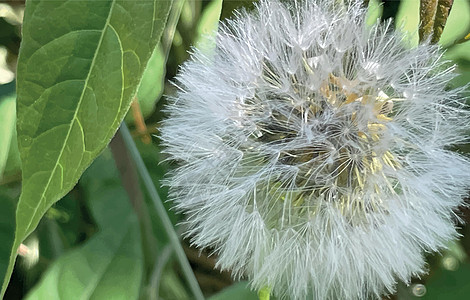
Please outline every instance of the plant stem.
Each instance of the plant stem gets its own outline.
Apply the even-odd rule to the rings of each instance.
[[[139,176],[136,168],[122,135],[122,130],[119,130],[109,144],[117,167],[120,174],[121,182],[127,193],[131,204],[137,216],[138,216],[143,245],[143,250],[146,266],[152,266],[155,264],[157,253],[157,241],[151,225],[151,220],[148,207],[144,199],[139,180]],[[149,271],[152,268],[148,267]]]
[[[259,300],[269,300],[270,298],[270,289],[269,287],[266,287],[262,288],[262,289],[258,291],[258,296]]]
[[[431,43],[436,43],[438,42],[443,31],[448,17],[453,4],[454,0],[420,0],[420,23],[419,34],[420,42],[430,38]]]
[[[204,297],[195,277],[176,232],[168,216],[165,208],[158,194],[148,171],[124,121],[121,125],[121,133],[125,143],[136,165],[137,170],[141,177],[151,199],[155,207],[157,213],[160,218],[164,228],[168,236],[171,245],[176,254],[178,260],[180,264],[189,286],[196,300],[203,300]]]
[[[161,43],[165,56],[165,62],[168,60],[169,54],[173,40],[176,30],[177,25],[180,18],[181,12],[185,3],[185,0],[175,0],[170,11],[170,14],[168,18],[167,25],[163,34]]]
[[[150,282],[148,290],[149,294],[148,293],[149,300],[157,300],[158,298],[160,282],[163,271],[165,266],[171,258],[172,251],[172,247],[170,245],[166,245],[162,250],[156,263],[155,264],[152,274],[150,278]]]

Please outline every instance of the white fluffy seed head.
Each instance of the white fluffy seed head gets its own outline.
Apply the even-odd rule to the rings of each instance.
[[[368,28],[365,24],[365,11],[357,0],[344,7],[332,1],[295,1],[261,0],[252,13],[242,12],[220,27],[213,54],[207,55],[195,50],[190,61],[184,64],[177,79],[179,92],[167,108],[170,117],[162,123],[161,137],[171,158],[181,163],[168,182],[171,188],[171,198],[187,217],[187,232],[196,246],[213,249],[218,255],[218,267],[232,271],[235,276],[248,278],[255,289],[269,287],[275,296],[299,300],[311,295],[315,299],[365,299],[393,292],[397,280],[407,281],[425,271],[424,252],[437,251],[456,235],[454,210],[462,203],[470,178],[469,159],[449,150],[450,146],[466,141],[469,117],[458,90],[450,90],[445,87],[454,76],[453,69],[443,61],[439,47],[425,44],[411,50],[400,35],[392,31],[388,22]]]

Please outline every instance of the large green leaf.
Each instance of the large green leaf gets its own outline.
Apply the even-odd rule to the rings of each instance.
[[[16,249],[26,236],[32,232],[47,209],[73,187],[84,170],[104,148],[114,134],[127,111],[139,83],[148,60],[161,35],[172,1],[135,1],[119,0],[97,1],[58,1],[37,0],[27,1],[24,19],[23,37],[18,64],[17,103],[18,123],[18,140],[22,163],[23,187],[16,214],[16,234],[12,249],[9,266],[2,288],[2,296],[6,289],[16,256]]]
[[[36,287],[31,290],[26,299],[30,300],[35,299],[67,300],[80,299],[138,299],[144,270],[139,224],[126,192],[121,184],[118,172],[110,152],[106,151],[95,161],[85,173],[80,183],[82,194],[89,204],[90,211],[98,226],[100,231],[82,246],[60,257],[49,269]]]

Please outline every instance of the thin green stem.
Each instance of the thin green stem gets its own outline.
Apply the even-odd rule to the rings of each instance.
[[[167,25],[164,33],[162,39],[162,46],[165,56],[165,62],[168,60],[169,54],[177,26],[179,20],[181,15],[181,12],[185,3],[185,0],[175,0],[170,12],[170,16],[168,18]]]
[[[262,289],[258,291],[258,296],[259,300],[269,300],[270,298],[270,290],[272,290],[268,287],[266,287],[262,288]]]
[[[152,266],[154,265],[157,258],[157,240],[153,231],[148,206],[144,199],[144,195],[141,189],[138,172],[124,140],[121,129],[116,134],[109,144],[117,167],[120,174],[121,182],[127,193],[131,204],[137,215],[139,220],[141,232],[142,233],[143,251],[146,266]]]
[[[152,273],[148,290],[149,294],[148,293],[149,300],[157,300],[158,298],[160,283],[161,278],[164,268],[170,259],[172,254],[172,249],[170,245],[166,245],[162,250],[156,263],[155,264],[154,269]]]
[[[191,268],[177,234],[172,224],[164,206],[158,194],[148,171],[124,121],[121,125],[122,136],[127,147],[136,165],[138,171],[143,181],[144,185],[147,190],[170,241],[170,243],[176,255],[188,284],[196,300],[203,300],[204,297]]]

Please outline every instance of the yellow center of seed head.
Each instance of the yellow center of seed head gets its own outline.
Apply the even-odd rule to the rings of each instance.
[[[352,153],[348,147],[340,149],[341,155],[337,163],[337,175],[333,184],[337,189],[337,199],[335,203],[344,215],[355,214],[360,211],[365,214],[372,211],[385,210],[384,203],[380,200],[381,187],[374,185],[375,195],[365,203],[364,190],[368,180],[372,176],[381,176],[386,184],[386,188],[392,193],[395,193],[393,185],[383,172],[385,165],[395,170],[400,168],[400,164],[390,150],[384,150],[378,153],[374,149],[387,129],[386,123],[393,120],[390,116],[393,109],[393,100],[381,91],[375,94],[365,91],[360,95],[346,91],[342,86],[349,81],[330,74],[329,78],[324,83],[320,91],[326,101],[336,109],[349,104],[356,103],[360,104],[356,110],[351,113],[351,124],[355,125],[361,108],[372,107],[372,115],[367,121],[366,130],[356,132],[357,142],[363,150],[360,155]]]
[[[397,170],[401,167],[394,154],[383,145],[384,137],[387,133],[387,123],[392,120],[394,101],[399,99],[390,98],[382,91],[369,88],[358,88],[358,84],[348,79],[330,74],[317,91],[308,92],[295,75],[291,75],[291,86],[296,97],[307,101],[294,100],[288,93],[274,94],[263,100],[255,98],[242,103],[244,114],[259,117],[253,137],[257,142],[267,145],[278,145],[282,150],[277,160],[277,164],[295,166],[299,170],[291,181],[284,178],[271,179],[266,183],[260,183],[253,196],[253,206],[265,210],[267,222],[275,226],[292,223],[298,218],[311,217],[318,213],[326,203],[332,204],[353,224],[362,224],[369,213],[378,212],[387,213],[387,207],[383,200],[384,193],[395,193],[394,181],[385,175],[384,169]],[[315,123],[315,135],[308,146],[289,148],[288,143],[302,135],[296,128],[299,119],[307,125]],[[282,82],[269,65],[265,63],[263,77],[265,82],[281,90]],[[246,165],[263,164],[270,160],[247,154]],[[271,100],[291,105],[289,109],[267,104]],[[264,203],[256,203],[256,199],[266,199]],[[269,117],[260,116],[269,110]],[[323,136],[321,141],[316,140],[317,136]]]

